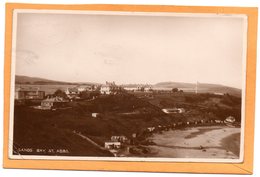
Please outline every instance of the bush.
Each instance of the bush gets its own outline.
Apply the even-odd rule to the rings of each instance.
[[[65,92],[59,89],[55,91],[53,95],[59,97],[63,97],[61,98],[67,99],[68,98]]]
[[[178,92],[178,88],[174,88],[173,87],[172,92]]]

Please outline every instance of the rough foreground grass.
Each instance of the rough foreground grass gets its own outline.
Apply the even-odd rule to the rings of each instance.
[[[83,156],[94,156],[98,154],[100,156],[112,156],[112,154],[107,151],[105,151],[98,149],[94,146],[73,133],[71,129],[66,128],[66,124],[70,124],[70,121],[66,122],[66,117],[63,121],[62,115],[58,113],[46,112],[39,112],[39,110],[33,110],[30,108],[21,107],[16,109],[15,115],[14,132],[14,150],[25,148],[32,148],[34,152],[20,152],[20,154],[26,154],[49,155],[60,155]],[[37,149],[44,149],[47,151],[36,153]],[[68,150],[68,152],[62,153],[56,152],[60,150]],[[53,149],[55,152],[48,152],[49,149]],[[78,126],[82,122],[78,121]]]

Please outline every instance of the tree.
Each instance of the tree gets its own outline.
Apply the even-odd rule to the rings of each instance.
[[[91,89],[93,92],[96,88],[95,85],[91,85]]]
[[[65,99],[67,98],[67,96],[65,92],[59,89],[58,89],[54,92],[54,96],[61,97]]]
[[[174,88],[173,87],[172,92],[178,92],[178,88]]]
[[[94,98],[95,97],[99,96],[100,94],[100,92],[96,90],[97,91],[94,91],[90,92],[90,97]]]
[[[90,97],[90,92],[86,91],[84,91],[80,93],[79,96],[80,98],[85,99],[89,99]]]

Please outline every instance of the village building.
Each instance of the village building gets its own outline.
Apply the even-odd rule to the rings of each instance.
[[[234,123],[236,121],[235,117],[231,116],[229,116],[223,121],[226,123]]]
[[[125,136],[111,136],[111,141],[116,142],[122,142],[123,143],[127,141],[129,139]]]
[[[163,112],[167,114],[173,114],[180,113],[184,113],[185,111],[185,109],[183,108],[166,108],[162,109]]]
[[[144,89],[144,87],[139,85],[138,87],[137,85],[137,91],[143,91]]]
[[[137,136],[136,132],[135,134],[134,132],[132,135],[132,138],[136,138]]]
[[[97,89],[97,85],[87,85],[89,86],[85,86],[87,92],[88,91],[95,91]]]
[[[103,94],[104,94],[108,95],[112,93],[111,89],[109,85],[102,85],[100,89],[100,93]]]
[[[86,87],[79,86],[78,88],[77,86],[78,92],[82,92],[86,91]]]
[[[108,141],[110,142],[105,142],[104,147],[107,149],[120,149],[121,147],[121,142],[114,142]]]
[[[86,85],[82,86],[75,87],[77,88],[79,93],[82,92],[87,91],[92,92],[90,91],[95,91],[97,87],[94,85]]]
[[[215,123],[221,123],[223,121],[219,120],[215,120]]]
[[[218,95],[223,96],[224,94],[225,93],[215,92],[214,91],[214,95]]]
[[[45,92],[40,90],[39,88],[17,88],[15,91],[15,99],[18,100],[29,100],[40,99],[44,99],[45,95]]]
[[[112,94],[116,94],[120,92],[122,90],[121,87],[116,85],[115,82],[106,82],[106,84],[101,86],[100,91],[101,94],[109,95]]]
[[[144,88],[144,92],[151,92],[153,90],[152,87],[153,86],[147,86],[145,87]]]
[[[151,85],[139,85],[137,86],[126,86],[125,85],[124,90],[128,91],[137,92],[135,91],[144,92],[151,92],[153,90]]]
[[[44,100],[42,100],[41,105],[41,109],[50,109],[63,107],[67,105],[66,103],[68,102],[66,101],[61,97],[51,97],[53,98],[48,98]]]
[[[97,86],[95,85],[85,85],[81,86],[77,86],[69,88],[66,89],[65,92],[68,98],[71,99],[79,99],[83,96],[81,95],[83,92],[87,92],[88,94],[97,90]]]
[[[148,132],[153,132],[155,129],[155,127],[149,127],[147,128]]]
[[[131,92],[136,91],[139,89],[136,87],[124,87],[124,90],[129,91],[133,91]]]
[[[65,92],[69,99],[70,97],[70,99],[77,98],[78,97],[80,92],[77,87],[73,87],[71,88],[67,88],[65,91]]]
[[[96,118],[100,117],[100,113],[93,113],[91,114],[92,118]]]

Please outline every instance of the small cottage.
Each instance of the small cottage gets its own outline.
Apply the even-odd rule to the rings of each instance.
[[[100,113],[92,113],[91,116],[92,114],[92,118],[98,118],[100,115]]]
[[[122,142],[122,143],[127,141],[128,140],[126,136],[111,136],[111,141],[116,142]]]
[[[105,142],[104,147],[107,149],[117,149],[121,148],[121,142],[114,142],[108,141],[110,142]]]
[[[66,106],[67,101],[66,101],[61,97],[55,97],[51,98],[48,98],[44,100],[41,101],[41,108],[44,109],[50,109],[62,107]]]

